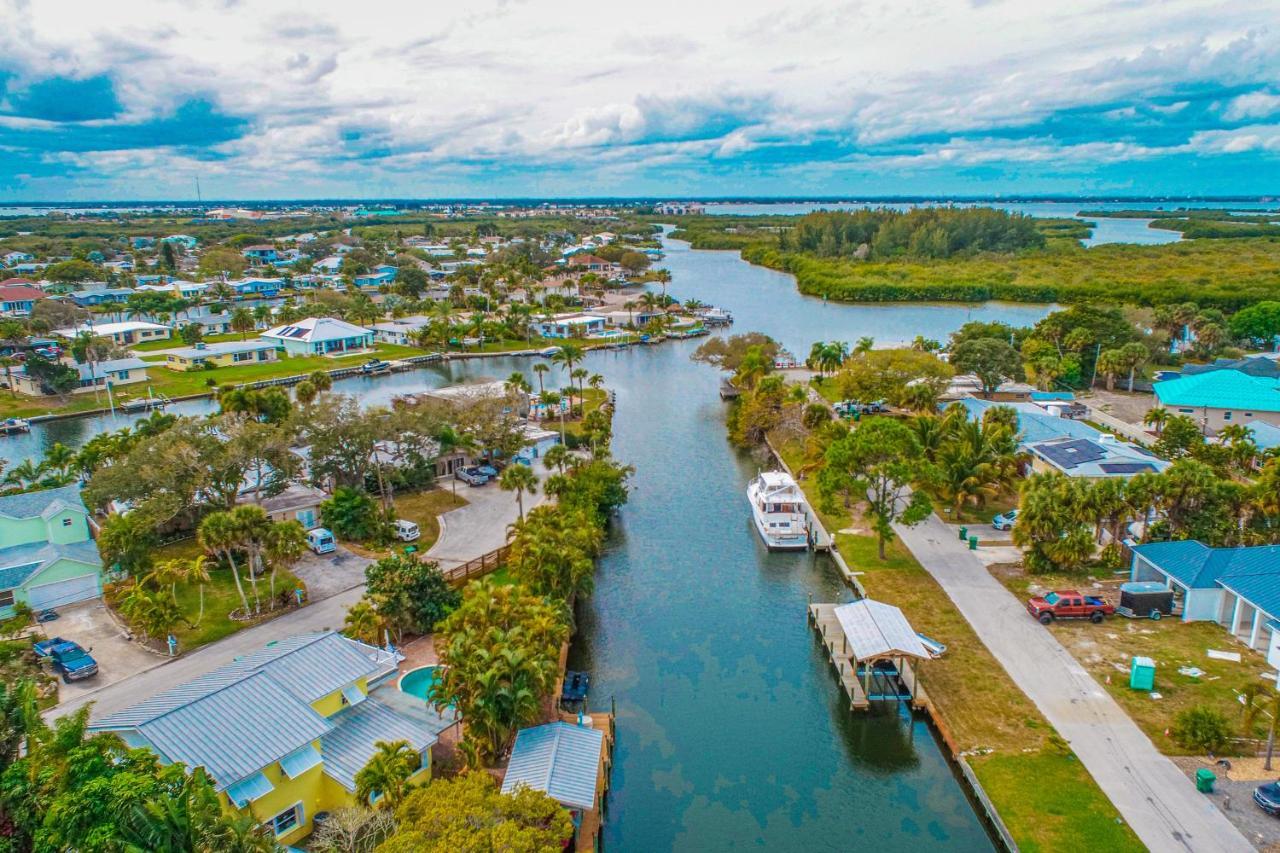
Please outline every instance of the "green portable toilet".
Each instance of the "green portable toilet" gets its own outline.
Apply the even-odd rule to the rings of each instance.
[[[1149,691],[1154,689],[1155,663],[1150,657],[1132,657],[1130,684],[1131,689]]]
[[[1208,794],[1213,792],[1216,779],[1215,775],[1209,768],[1201,768],[1196,771],[1195,778],[1195,783],[1197,791]]]

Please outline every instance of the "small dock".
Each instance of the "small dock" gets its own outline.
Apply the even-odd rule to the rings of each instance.
[[[811,603],[808,607],[808,620],[822,640],[852,710],[870,710],[873,702],[906,701],[915,709],[929,708],[929,698],[919,680],[918,661],[924,659],[916,654],[917,649],[873,648],[861,646],[863,637],[855,636],[852,643],[836,608],[848,606],[831,603]],[[870,602],[882,608],[890,608],[877,602]]]
[[[738,398],[742,392],[732,381],[730,378],[726,377],[721,380],[719,392],[721,400],[730,400]]]

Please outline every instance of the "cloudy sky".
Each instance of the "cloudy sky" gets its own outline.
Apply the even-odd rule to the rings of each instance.
[[[192,199],[197,175],[205,198],[1041,194],[1280,194],[1280,15],[1275,0],[854,0],[734,0],[631,0],[307,1],[237,0],[0,0],[0,199]]]

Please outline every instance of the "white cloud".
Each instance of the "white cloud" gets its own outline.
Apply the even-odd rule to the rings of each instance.
[[[1253,92],[1236,97],[1229,102],[1223,112],[1223,117],[1230,121],[1236,121],[1247,119],[1263,118],[1280,112],[1280,94],[1273,94],[1265,92]]]

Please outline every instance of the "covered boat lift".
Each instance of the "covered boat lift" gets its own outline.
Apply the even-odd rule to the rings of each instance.
[[[845,604],[809,604],[809,619],[820,635],[854,709],[867,709],[873,701],[910,701],[914,707],[925,707],[927,699],[919,680],[919,664],[933,656],[898,607],[868,598]]]

